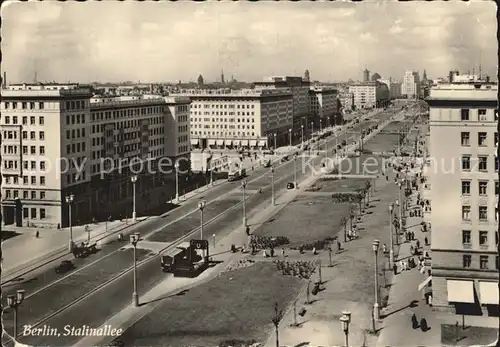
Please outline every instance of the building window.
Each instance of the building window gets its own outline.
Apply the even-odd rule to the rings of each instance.
[[[488,256],[480,256],[480,269],[481,269],[485,270],[489,268],[488,263]]]
[[[471,243],[471,231],[469,230],[462,230],[462,243],[465,244],[470,245]]]
[[[31,208],[31,219],[37,219],[37,212],[36,208]]]
[[[28,209],[29,208],[23,208],[23,218],[25,219],[29,218]]]
[[[487,120],[487,116],[486,109],[479,109],[478,111],[479,121],[485,121]]]
[[[469,206],[462,206],[462,220],[466,221],[470,221],[471,219],[471,215],[470,217],[471,211],[471,207]]]
[[[487,191],[488,183],[487,181],[479,181],[478,187],[479,193],[479,195],[487,195]]]
[[[471,264],[471,255],[463,255],[463,268],[470,268]]]
[[[470,132],[461,132],[461,145],[464,146],[470,146]]]
[[[45,208],[40,208],[40,219],[45,219],[46,217],[46,212]]]
[[[469,109],[461,109],[461,120],[464,121],[468,121],[469,119]]]
[[[470,190],[471,182],[469,181],[462,181],[462,195],[470,195]]]
[[[479,132],[478,135],[478,146],[486,146],[487,144],[487,133],[485,132]]]
[[[479,244],[485,246],[483,245],[487,245],[488,241],[488,231],[479,231]]]
[[[500,260],[499,256],[496,256],[496,270],[500,269],[500,263],[499,258]]]
[[[487,216],[487,206],[479,206],[479,220],[482,221],[487,221],[488,217]]]
[[[466,171],[470,170],[471,165],[470,164],[470,155],[465,155],[463,156],[462,157],[462,163],[461,161],[462,170],[466,170]]]
[[[45,195],[46,196],[44,191],[41,191],[40,194],[40,199],[45,199]]]
[[[39,125],[44,125],[44,116],[40,116],[39,119]],[[43,106],[43,103],[42,104]],[[43,107],[42,108],[43,110]]]
[[[487,171],[487,156],[478,156],[479,163],[478,167],[479,171]]]
[[[497,156],[495,156],[495,172],[498,172],[499,170],[500,162],[500,158]]]

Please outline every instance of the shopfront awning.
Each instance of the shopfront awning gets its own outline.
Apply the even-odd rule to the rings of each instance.
[[[191,145],[198,145],[199,141],[199,139],[195,138],[197,139],[191,139]]]
[[[481,304],[486,305],[498,305],[499,303],[499,296],[498,283],[496,282],[486,282],[480,281],[479,283],[480,295],[480,300]]]
[[[267,143],[267,141],[265,140],[259,140],[259,147],[265,147]]]
[[[257,144],[257,140],[250,140],[250,146],[256,146]]]
[[[216,141],[213,139],[209,139],[208,141],[208,145],[215,145]]]
[[[232,140],[234,146],[239,146],[240,144],[240,140]]]
[[[463,303],[475,303],[474,296],[474,292],[473,281],[451,280],[447,280],[448,302]]]
[[[248,146],[248,140],[241,140],[241,145],[244,146]]]
[[[225,140],[226,147],[227,146],[233,145],[232,144],[232,140]]]
[[[421,291],[424,287],[428,285],[428,283],[432,280],[432,276],[427,277],[420,285],[419,283],[418,290],[419,291]]]
[[[217,140],[217,145],[220,146],[224,145],[224,140]]]

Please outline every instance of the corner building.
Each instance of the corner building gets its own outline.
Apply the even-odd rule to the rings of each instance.
[[[498,299],[499,259],[497,251],[498,239],[498,203],[499,185],[498,176],[499,162],[496,156],[498,144],[497,122],[498,116],[497,85],[478,82],[474,84],[469,83],[440,85],[434,86],[426,100],[430,108],[430,165],[427,169],[428,183],[430,187],[430,198],[428,202],[431,210],[432,293],[434,307],[452,310],[459,314],[490,315],[498,315]]]
[[[165,97],[93,98],[89,89],[76,85],[12,85],[2,91],[0,126],[3,140],[1,145],[3,183],[2,188],[2,208],[4,225],[15,224],[19,226],[50,227],[69,225],[69,210],[65,200],[68,195],[74,194],[72,206],[72,224],[77,225],[109,217],[126,217],[131,215],[132,197],[132,188],[130,177],[137,174],[137,211],[149,207],[140,203],[142,197],[145,201],[156,187],[164,185],[171,179],[169,174],[162,174],[157,170],[161,158],[169,158],[168,163],[178,162],[189,168],[189,99]]]

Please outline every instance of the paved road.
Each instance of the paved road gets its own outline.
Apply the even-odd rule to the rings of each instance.
[[[21,324],[34,324],[43,317],[86,293],[131,265],[132,257],[129,251],[112,252],[121,246],[117,242],[104,248],[95,258],[102,259],[62,281],[26,299],[19,311]],[[131,302],[132,272],[127,274],[105,287],[95,295],[90,296],[78,304],[43,323],[55,327],[61,327],[69,322],[74,326],[84,325],[97,326]],[[195,212],[183,220],[165,227],[166,224],[195,209],[198,201],[194,200],[182,207],[169,213],[166,218],[160,218],[136,227],[143,235],[158,228],[162,230],[147,239],[159,241],[171,241],[199,226],[199,211]],[[160,271],[159,260],[156,259],[139,267],[139,292],[146,291],[165,278],[165,274]],[[240,207],[227,213],[215,223],[204,226],[205,235],[215,234],[221,238],[221,232],[233,229],[241,225],[242,212]],[[248,187],[247,213],[255,212],[271,195],[270,187],[265,188],[261,194],[251,191],[250,187],[264,187],[271,182],[269,173]],[[204,216],[206,221],[240,202],[242,194],[239,189],[228,196],[205,208]],[[284,190],[286,183],[293,180],[293,160],[276,169],[275,176],[277,181],[275,185],[276,191]],[[40,345],[68,345],[78,340],[78,337],[54,337],[34,338],[21,338],[22,342]],[[50,283],[55,279],[50,270],[29,283],[22,284],[29,294]],[[238,187],[239,181],[207,191],[203,199],[207,200],[214,199],[219,195]],[[6,312],[4,316],[7,332],[12,328],[12,312]],[[297,160],[297,178],[300,179],[307,172],[302,170],[302,160]],[[88,260],[81,260],[80,266],[93,260],[90,256]],[[264,173],[270,169],[257,169],[255,173]],[[141,252],[141,259],[147,256],[146,252]],[[16,286],[5,289],[11,292]],[[314,162],[319,163],[320,158],[316,158]]]

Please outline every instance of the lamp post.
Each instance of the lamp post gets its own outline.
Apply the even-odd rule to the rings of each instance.
[[[275,313],[273,319],[272,317],[272,322],[275,328],[276,346],[277,347],[279,347],[279,324],[281,320],[283,317],[283,313],[278,307],[278,303],[276,302],[274,306]]]
[[[133,282],[134,280],[133,287],[133,303],[135,307],[139,307],[139,299],[137,289],[137,259],[136,255],[137,243],[138,243],[140,239],[140,235],[139,233],[135,233],[131,235],[130,236],[130,241],[133,247],[133,259],[134,257],[133,266]]]
[[[7,303],[8,307],[13,309],[14,321],[14,337],[13,335],[14,341],[17,337],[17,310],[23,301],[25,292],[24,290],[17,290],[16,294],[10,295],[7,296]]]
[[[394,250],[393,231],[393,205],[392,202],[389,206],[390,221],[389,225],[390,237],[390,248],[389,259],[389,263],[391,267],[394,265]]]
[[[179,179],[178,175],[179,163],[176,161],[174,165],[175,171],[176,190],[176,202],[179,202]]]
[[[320,119],[320,134],[322,131],[322,119]]]
[[[289,146],[292,147],[292,130],[290,127],[289,132]]]
[[[274,171],[275,171],[274,167],[271,167],[271,181],[272,194],[271,203],[274,207],[275,203],[275,196],[274,179]]]
[[[73,242],[72,223],[72,204],[74,200],[74,195],[72,194],[68,196],[66,196],[66,203],[68,204],[69,218],[69,224],[70,236],[68,248],[69,248],[69,252],[72,252],[73,250],[74,243]]]
[[[403,231],[402,216],[403,209],[402,192],[402,183],[400,182],[398,182],[399,192],[399,200],[398,198],[399,206],[399,229],[401,233]]]
[[[313,137],[314,131],[314,122],[311,122],[311,139]]]
[[[246,208],[246,191],[247,181],[245,180],[243,180],[241,184],[241,185],[243,192],[243,225],[246,229],[247,225]]]
[[[372,246],[374,254],[375,266],[374,265],[375,273],[375,301],[373,309],[374,313],[374,320],[378,320],[380,317],[379,296],[378,274],[378,254],[379,244],[380,244],[379,240],[374,240]]]
[[[303,147],[304,141],[304,126],[302,123],[301,128],[301,141]]]
[[[277,147],[277,134],[275,133],[273,134],[274,138],[274,148],[276,151]]]
[[[198,203],[198,207],[200,211],[200,239],[203,240],[203,236],[204,220],[204,216],[203,211],[206,205],[206,201],[204,200]],[[214,235],[214,240],[215,238],[215,233]],[[215,240],[214,243],[215,245]]]
[[[133,175],[132,177],[131,175],[131,180],[133,188],[133,206],[132,219],[135,223],[136,219],[136,189],[137,175]]]
[[[344,332],[345,336],[345,347],[349,347],[348,334],[349,336],[349,326],[351,319],[351,313],[348,311],[343,311],[340,320],[342,323],[342,328]]]
[[[296,162],[297,158],[297,153],[295,153],[294,156],[294,188],[297,189],[298,189],[297,184],[297,166]]]

